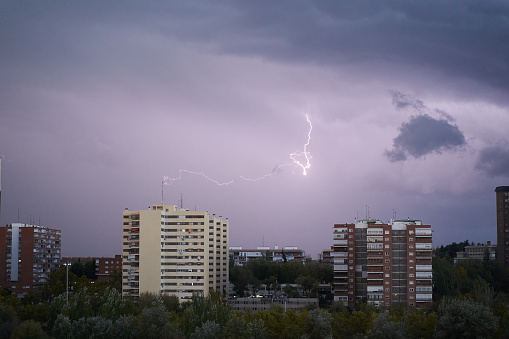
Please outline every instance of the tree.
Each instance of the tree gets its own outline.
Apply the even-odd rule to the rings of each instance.
[[[26,320],[21,323],[14,331],[10,339],[45,339],[50,337],[43,331],[41,324],[32,320]]]
[[[491,338],[497,330],[498,323],[496,318],[488,307],[468,299],[463,300],[449,299],[444,299],[439,306],[438,311],[439,317],[437,321],[436,332],[436,337],[452,339],[457,338]]]
[[[78,278],[82,276],[84,273],[84,265],[79,261],[77,261],[73,263],[70,268],[69,271],[76,275]]]
[[[96,266],[94,261],[87,261],[83,266],[83,274],[90,280],[95,280],[97,279],[96,272]]]
[[[368,332],[367,339],[402,339],[406,338],[405,329],[401,322],[395,322],[391,321],[388,310],[380,314],[374,320],[372,330]]]
[[[220,326],[214,322],[209,320],[208,320],[199,327],[197,327],[195,331],[190,337],[192,339],[212,339],[217,338],[221,330]]]
[[[331,328],[332,317],[329,313],[320,309],[314,309],[308,313],[307,325],[306,330],[307,338],[312,339],[332,338],[332,326]]]

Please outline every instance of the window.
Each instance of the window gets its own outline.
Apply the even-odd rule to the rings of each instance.
[[[390,248],[390,246],[391,245],[387,244],[385,246],[386,249]]]
[[[409,252],[409,256],[413,256],[414,254],[414,252]]]
[[[386,270],[390,270],[390,266],[386,266],[385,269]]]
[[[414,281],[412,280],[410,280],[409,283],[410,285],[414,285]]]
[[[410,306],[414,306],[414,303],[412,302],[411,301]]]
[[[410,294],[409,299],[413,300],[415,298],[413,297],[415,296],[411,295]]]
[[[390,241],[390,238],[386,237],[385,240],[386,241]]]
[[[349,263],[353,263],[353,260],[349,260]]]
[[[410,244],[409,247],[410,248],[414,248],[414,245]]]
[[[385,252],[385,255],[388,256],[391,254],[389,252]]]
[[[414,268],[415,267],[411,266],[410,265],[409,270],[413,270]]]
[[[386,278],[389,278],[390,276],[389,272],[388,274],[387,272],[385,275]]]
[[[412,259],[410,259],[409,262],[412,263],[415,261]]]
[[[384,233],[386,234],[389,234],[389,231],[387,230],[386,229]]]
[[[349,282],[353,282],[353,279],[351,278],[349,278]]]
[[[349,235],[349,238],[353,238],[353,235]]]
[[[385,284],[388,285],[390,284],[390,281],[385,281]]]
[[[390,259],[385,259],[385,263],[390,263]]]
[[[414,292],[414,288],[409,288],[409,292]]]
[[[390,292],[390,288],[385,288],[385,292]]]
[[[413,241],[413,238],[409,238],[409,241]]]
[[[353,232],[353,229],[350,229],[347,231],[352,232]]]
[[[386,294],[385,299],[389,299],[389,295],[387,295]]]
[[[413,278],[414,276],[413,272],[412,274],[411,272],[409,275],[410,278]]]

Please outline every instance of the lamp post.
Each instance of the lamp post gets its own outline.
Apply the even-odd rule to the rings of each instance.
[[[70,263],[68,262],[63,264],[66,266],[66,304],[68,304],[68,288],[69,280],[68,277],[69,279],[68,271],[69,273],[68,269],[70,265]]]

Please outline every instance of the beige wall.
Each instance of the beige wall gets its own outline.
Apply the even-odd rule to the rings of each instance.
[[[139,274],[140,294],[146,292],[156,293],[159,294],[161,287],[161,283],[160,279],[161,273],[161,211],[155,210],[147,210],[143,211],[140,211],[140,235]]]

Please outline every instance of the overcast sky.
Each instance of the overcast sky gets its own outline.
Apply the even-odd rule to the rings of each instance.
[[[176,205],[183,194],[184,208],[208,211],[230,219],[230,246],[298,246],[314,257],[332,244],[333,223],[351,223],[367,216],[387,221],[393,217],[419,219],[433,227],[433,246],[466,240],[477,242],[496,241],[495,186],[509,185],[509,1],[314,1],[295,0],[289,1],[79,1],[1,1],[0,6],[0,154],[2,158],[2,224],[31,221],[62,230],[63,256],[111,256],[122,253],[122,210],[141,210],[162,202],[162,179],[167,177],[163,202]],[[307,176],[289,155],[302,162],[311,157]]]

